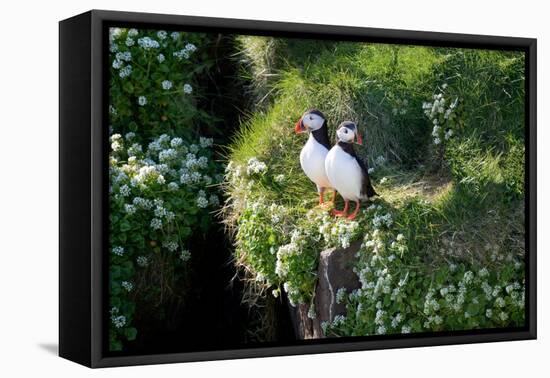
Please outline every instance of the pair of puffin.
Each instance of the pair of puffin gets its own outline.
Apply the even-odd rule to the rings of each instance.
[[[351,220],[356,217],[360,208],[360,201],[377,195],[371,183],[366,164],[357,155],[353,145],[354,141],[362,145],[362,139],[355,123],[347,121],[341,123],[336,131],[337,141],[333,147],[329,141],[326,117],[318,110],[314,109],[305,112],[295,126],[295,133],[309,133],[309,137],[300,154],[300,164],[307,177],[316,184],[319,195],[319,203],[324,204],[324,193],[326,189],[334,190],[332,201],[336,199],[336,192],[340,193],[346,203],[341,211],[334,209],[333,214],[337,216],[346,217]],[[356,205],[355,210],[348,215],[350,201],[354,201]]]

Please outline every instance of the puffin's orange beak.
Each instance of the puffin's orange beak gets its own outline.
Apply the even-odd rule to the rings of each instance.
[[[297,134],[302,133],[306,131],[304,126],[303,123],[302,118],[300,118],[300,119],[295,125],[295,131]]]
[[[361,145],[363,144],[363,140],[360,133],[358,131],[356,134],[357,142],[357,144]]]

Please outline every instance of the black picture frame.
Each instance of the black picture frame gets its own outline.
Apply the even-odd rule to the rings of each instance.
[[[535,339],[537,327],[536,306],[536,57],[537,39],[335,26],[214,18],[92,10],[83,14],[61,21],[59,25],[59,220],[59,356],[90,367],[102,367],[273,356],[456,344]],[[302,342],[291,345],[181,353],[125,356],[112,356],[105,353],[105,302],[107,286],[104,281],[107,260],[103,253],[107,244],[107,165],[108,151],[106,121],[106,102],[108,98],[105,78],[108,65],[104,45],[108,40],[107,25],[236,33],[361,41],[417,45],[520,50],[526,53],[525,109],[526,157],[525,175],[526,241],[526,324],[524,328],[371,337],[321,340],[314,343]]]

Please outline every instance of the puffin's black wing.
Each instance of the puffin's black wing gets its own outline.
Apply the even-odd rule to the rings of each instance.
[[[339,141],[338,144],[344,151],[352,156],[356,160],[360,167],[362,171],[362,185],[361,194],[364,195],[366,194],[368,198],[378,195],[372,186],[368,172],[368,166],[356,153],[352,143],[346,143]]]
[[[362,178],[362,187],[361,194],[366,194],[369,198],[378,195],[374,189],[371,183],[371,181],[368,172],[368,167],[366,163],[361,160],[358,156],[354,156],[360,166],[363,173]]]

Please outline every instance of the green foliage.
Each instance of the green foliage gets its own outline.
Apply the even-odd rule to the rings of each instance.
[[[361,288],[340,299],[347,304],[347,316],[338,316],[331,322],[323,324],[324,334],[332,336],[368,335],[398,333],[410,333],[518,326],[523,325],[525,300],[524,267],[519,258],[511,252],[500,251],[498,245],[490,245],[493,260],[486,264],[473,260],[468,261],[452,255],[459,246],[448,244],[439,256],[427,256],[424,251],[418,249],[414,236],[410,239],[397,231],[410,231],[409,227],[403,228],[398,219],[394,226],[367,227],[356,266]],[[377,206],[371,215],[374,219],[386,210]]]
[[[110,37],[110,82],[109,93],[111,114],[110,121],[115,132],[121,133],[134,132],[140,141],[155,138],[169,130],[175,135],[188,138],[196,135],[198,130],[209,134],[213,133],[212,125],[213,117],[197,106],[202,96],[200,82],[214,63],[206,47],[210,43],[208,35],[200,33],[188,33],[111,28]]]
[[[339,298],[347,304],[347,315],[324,325],[328,334],[341,336],[519,326],[524,323],[524,230],[522,220],[524,175],[523,120],[524,102],[523,53],[399,46],[247,37],[240,40],[251,84],[262,107],[244,121],[229,150],[225,189],[227,195],[226,222],[235,229],[237,263],[277,296],[283,288],[291,303],[311,303],[315,287],[318,255],[323,249],[363,241],[354,267],[363,287],[347,296],[343,291]],[[380,198],[352,222],[328,217],[326,207],[318,207],[314,186],[301,171],[298,156],[305,139],[293,133],[293,125],[305,110],[315,106],[327,115],[331,137],[338,123],[347,119],[355,120],[366,139],[366,148],[355,147],[374,170],[371,176]],[[262,170],[250,169],[261,162]]]
[[[213,63],[206,48],[211,37],[198,33],[187,33],[112,28],[110,34],[110,54],[111,72],[109,85],[110,105],[111,144],[109,168],[110,190],[110,246],[109,297],[111,307],[109,331],[110,351],[123,350],[125,340],[132,341],[137,337],[138,331],[134,324],[138,301],[159,303],[173,286],[179,284],[179,297],[184,297],[187,263],[190,258],[189,243],[192,236],[205,234],[212,222],[211,211],[219,206],[216,186],[221,179],[219,165],[213,159],[213,139],[200,136],[199,132],[211,134],[216,132],[211,123],[213,118],[200,108],[200,99],[204,90],[199,83]]]
[[[110,302],[112,307],[111,346],[113,350],[121,349],[120,339],[133,340],[137,330],[131,326],[135,308],[134,288],[138,270],[142,271],[161,256],[163,261],[178,269],[175,275],[185,275],[185,264],[190,257],[187,242],[194,233],[206,233],[211,222],[210,208],[218,206],[219,202],[214,185],[217,167],[211,158],[211,139],[201,138],[198,144],[185,145],[181,138],[171,138],[164,134],[150,143],[148,148],[144,153],[140,144],[134,143],[132,133],[124,140],[120,134],[111,135],[112,149],[110,160],[110,242],[111,248],[110,271]],[[149,287],[142,297],[158,291],[160,287]]]

